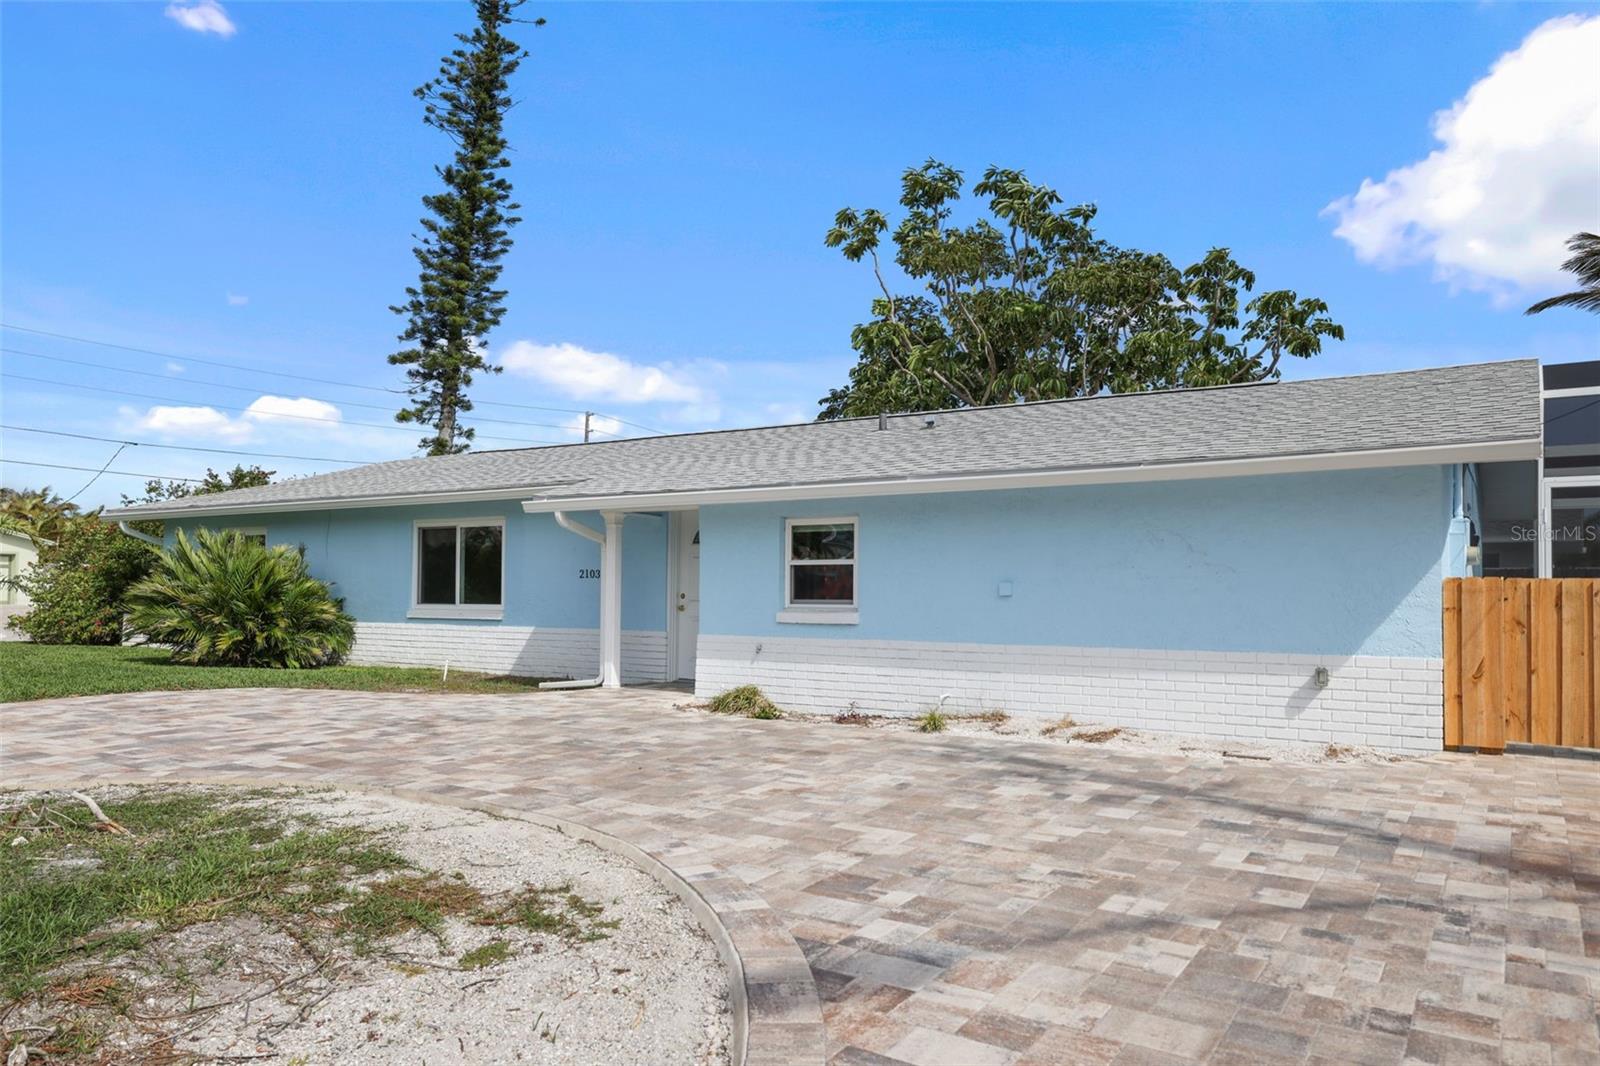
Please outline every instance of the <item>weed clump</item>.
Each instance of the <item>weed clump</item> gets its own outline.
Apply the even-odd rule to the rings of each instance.
[[[755,685],[742,685],[719,694],[708,701],[707,706],[713,713],[742,716],[749,718],[768,720],[782,718],[782,711]]]
[[[1076,728],[1078,724],[1072,716],[1066,715],[1057,721],[1043,727],[1040,732],[1042,736],[1051,737],[1064,731]]]
[[[506,961],[512,954],[510,942],[497,938],[464,953],[459,957],[459,964],[462,969],[471,970],[483,969]]]
[[[948,725],[948,719],[946,715],[936,708],[932,708],[917,719],[917,731],[925,733],[935,733],[945,731]]]

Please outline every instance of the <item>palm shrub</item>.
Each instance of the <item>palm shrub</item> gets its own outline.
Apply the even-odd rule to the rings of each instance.
[[[180,530],[173,545],[162,552],[153,574],[129,590],[129,625],[153,643],[171,647],[175,661],[196,665],[308,668],[334,663],[347,654],[354,640],[354,621],[325,583],[311,576],[301,552],[286,546],[267,547],[234,534],[200,529],[192,540]]]

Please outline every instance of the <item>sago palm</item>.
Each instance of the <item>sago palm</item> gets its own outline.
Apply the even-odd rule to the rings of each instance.
[[[201,529],[192,540],[180,531],[173,546],[164,551],[153,575],[133,587],[128,594],[129,624],[154,644],[171,647],[175,661],[199,665],[307,668],[335,662],[347,654],[354,640],[353,620],[325,584],[311,576],[300,552],[285,546],[269,548],[234,534]]]
[[[1575,275],[1581,284],[1577,290],[1539,301],[1527,309],[1526,314],[1535,314],[1554,307],[1571,307],[1600,313],[1600,236],[1590,232],[1579,232],[1567,240],[1567,246],[1574,253],[1562,265],[1563,270]]]

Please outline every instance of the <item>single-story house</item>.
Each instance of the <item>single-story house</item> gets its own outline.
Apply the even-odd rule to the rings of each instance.
[[[1548,553],[1516,523],[1536,524],[1546,398],[1537,361],[1523,360],[1387,374],[1135,394],[467,454],[382,463],[255,488],[107,511],[109,518],[165,518],[169,530],[211,525],[299,547],[357,620],[356,660],[562,677],[602,685],[691,679],[699,696],[754,682],[782,706],[820,712],[994,709],[1235,738],[1362,743],[1413,751],[1441,747],[1441,579],[1484,571],[1533,573]],[[1557,399],[1600,393],[1600,363],[1588,367]]]
[[[38,560],[38,548],[32,538],[16,530],[0,527],[0,640],[18,640],[25,639],[20,631],[9,626],[10,618],[27,612],[31,603],[25,591],[12,583]]]

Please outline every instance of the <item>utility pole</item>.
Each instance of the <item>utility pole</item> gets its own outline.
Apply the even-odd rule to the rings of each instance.
[[[590,442],[591,430],[591,424],[593,412],[584,411],[583,442],[586,444]]]

